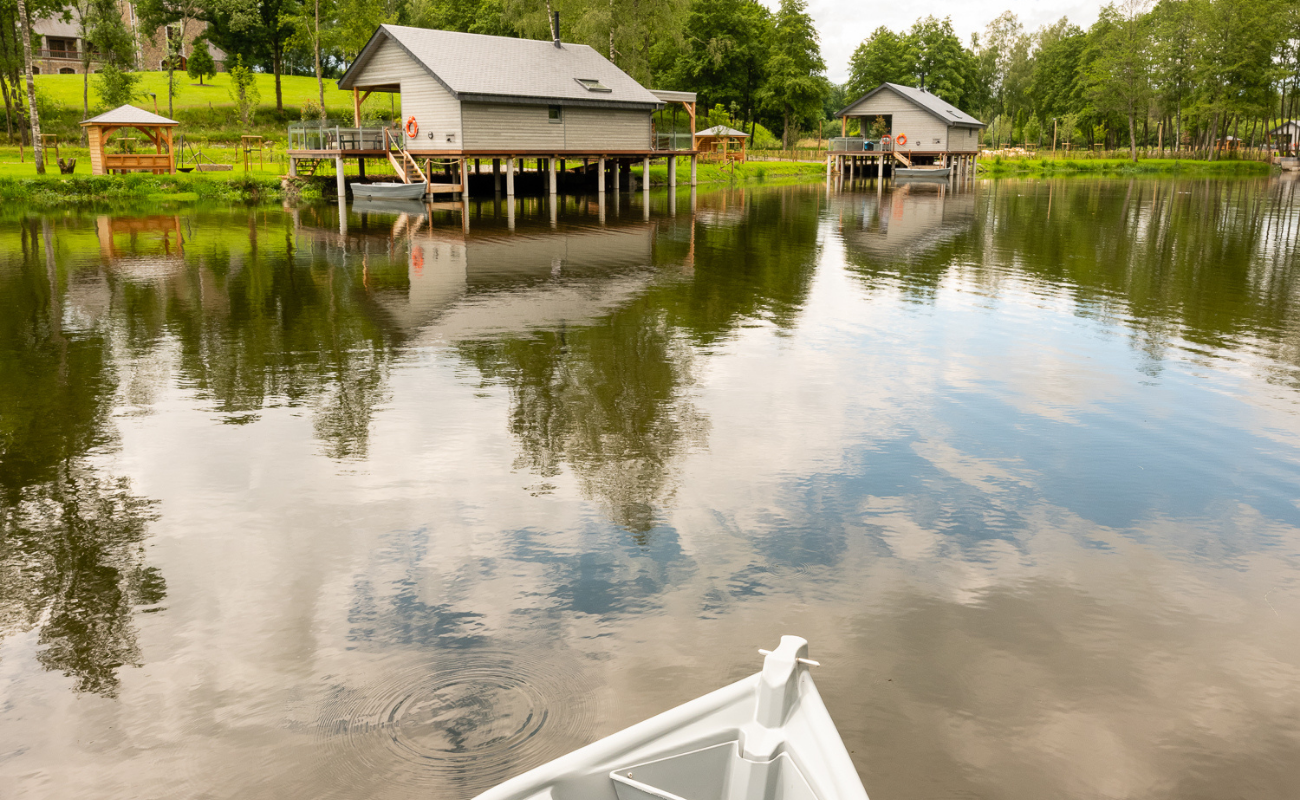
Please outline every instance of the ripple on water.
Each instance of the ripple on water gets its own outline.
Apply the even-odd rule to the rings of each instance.
[[[456,663],[410,668],[392,673],[382,682],[363,689],[338,689],[322,711],[321,728],[329,769],[348,784],[398,783],[433,788],[452,785],[469,796],[586,743],[598,717],[592,683],[568,655],[536,658],[510,653],[480,651],[456,655]]]

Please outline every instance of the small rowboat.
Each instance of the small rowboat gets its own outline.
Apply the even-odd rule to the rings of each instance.
[[[349,184],[355,198],[395,199],[418,200],[422,198],[425,193],[425,185],[421,183],[413,183],[409,184],[392,182],[369,183],[353,182]]]
[[[932,167],[918,166],[916,167],[897,167],[894,172],[895,177],[905,177],[914,178],[918,177],[931,178],[947,178],[951,172],[951,168],[947,167]]]
[[[761,672],[635,725],[510,780],[478,796],[477,800],[867,800],[867,795],[849,755],[810,677],[807,642],[796,636],[783,636],[779,648],[767,654]]]

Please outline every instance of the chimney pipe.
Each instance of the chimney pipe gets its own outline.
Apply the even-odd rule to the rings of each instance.
[[[560,20],[560,13],[557,11],[553,11],[553,26],[554,46],[558,48],[561,47]]]

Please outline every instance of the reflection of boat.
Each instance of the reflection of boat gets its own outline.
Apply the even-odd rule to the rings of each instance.
[[[361,198],[378,198],[419,200],[425,194],[425,187],[423,183],[415,183],[409,184],[390,182],[368,183],[354,182],[350,184],[354,197]]]
[[[404,214],[419,216],[424,215],[427,210],[424,204],[418,200],[404,199],[367,198],[355,200],[351,206],[351,210],[356,213],[371,213]]]
[[[785,635],[776,651],[768,653],[761,672],[640,723],[519,776],[479,796],[478,800],[551,800],[559,798],[599,800],[868,800],[848,753],[808,673],[807,641]]]
[[[924,166],[917,166],[913,167],[897,167],[894,172],[895,177],[912,178],[922,178],[945,179],[951,174],[951,168],[935,166],[934,167]]]

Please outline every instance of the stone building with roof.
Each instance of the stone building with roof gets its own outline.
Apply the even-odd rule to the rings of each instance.
[[[90,44],[83,39],[79,16],[75,8],[68,8],[66,19],[61,12],[54,16],[39,18],[33,21],[33,33],[40,38],[33,53],[33,66],[35,74],[81,74],[86,70],[82,59]],[[179,37],[181,62],[177,67],[183,70],[196,44],[196,39],[205,32],[208,23],[198,20],[188,20],[181,24],[167,25],[149,31],[140,25],[134,2],[120,2],[119,6],[125,23],[134,36],[137,54],[137,68],[150,71],[166,69],[167,41]],[[207,46],[219,72],[224,70],[225,52],[208,42],[202,42]],[[97,72],[102,64],[91,54],[90,71]]]

